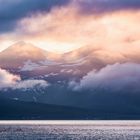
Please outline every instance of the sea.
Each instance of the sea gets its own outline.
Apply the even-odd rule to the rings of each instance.
[[[140,140],[140,121],[76,121],[72,120],[74,121],[0,121],[0,140]]]

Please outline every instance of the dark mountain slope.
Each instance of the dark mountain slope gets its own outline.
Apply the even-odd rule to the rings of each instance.
[[[78,108],[53,105],[51,105],[43,104],[31,102],[26,102],[13,100],[2,98],[4,99],[0,99],[0,119],[3,120],[23,120],[32,119],[30,120],[38,119],[59,120],[80,119],[88,119],[88,116],[91,116],[91,113],[90,113],[86,110]]]

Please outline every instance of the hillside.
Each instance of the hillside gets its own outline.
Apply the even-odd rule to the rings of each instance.
[[[87,119],[91,116],[89,112],[86,110],[78,108],[61,106],[44,104],[32,102],[28,102],[12,100],[8,99],[1,98],[0,101],[0,120],[27,120],[29,119],[34,120],[39,119],[56,120],[60,120],[82,119]]]

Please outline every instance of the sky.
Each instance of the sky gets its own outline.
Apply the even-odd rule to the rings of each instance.
[[[140,51],[139,47],[140,41],[140,30],[139,26],[140,20],[140,0],[44,0],[36,0],[36,2],[33,0],[0,0],[0,51],[1,51],[18,41],[23,41],[31,43],[37,46],[47,50],[59,53],[63,53],[78,48],[85,46],[90,46],[94,48],[101,48],[105,50],[121,52],[127,51],[128,53]]]

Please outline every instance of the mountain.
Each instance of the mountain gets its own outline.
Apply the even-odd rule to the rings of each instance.
[[[110,64],[118,63],[122,62],[126,58],[122,55],[117,53],[111,53],[104,50],[96,49],[89,47],[84,47],[74,50],[70,52],[59,55],[54,53],[48,52],[33,45],[29,43],[22,42],[18,42],[0,53],[0,68],[4,68],[10,72],[6,80],[8,80],[9,75],[14,74],[21,76],[21,81],[17,81],[12,84],[13,82],[10,85],[5,83],[8,86],[4,88],[0,88],[0,96],[3,98],[0,98],[0,119],[88,119],[109,119],[107,118],[116,119],[139,119],[140,117],[139,100],[134,100],[139,99],[138,94],[133,94],[129,95],[128,100],[125,93],[118,92],[118,93],[110,91],[110,88],[105,88],[101,85],[93,90],[81,88],[83,90],[75,90],[74,87],[82,86],[81,78],[83,82],[85,74],[86,76],[91,70],[97,71]],[[87,108],[91,110],[90,112],[86,110],[77,108],[79,107]],[[47,82],[48,86],[42,87],[42,83]],[[1,75],[2,82],[3,84],[3,72]],[[37,86],[31,85],[38,82]],[[87,83],[90,82],[89,78],[87,78]],[[15,100],[9,100],[8,98],[13,99]],[[29,83],[31,86],[27,87]],[[107,94],[111,92],[114,94]],[[135,99],[133,96],[131,95],[135,95]],[[48,105],[50,104],[56,104],[54,105]],[[72,106],[74,107],[67,107]],[[98,84],[98,78],[97,81]]]
[[[85,46],[63,54],[57,54],[44,50],[33,45],[22,41],[15,44],[14,44],[0,53],[0,68],[2,68],[11,71],[9,72],[14,72],[14,74],[18,74],[23,76],[25,78],[32,78],[37,77],[35,78],[43,77],[43,79],[45,75],[45,79],[51,81],[62,81],[69,81],[69,79],[78,79],[82,77],[94,69],[99,70],[108,64],[112,64],[120,61],[123,60],[123,56],[119,55],[117,55],[113,56],[114,53],[109,53],[93,47],[89,46]],[[58,78],[53,78],[56,77]]]
[[[39,119],[56,120],[62,120],[79,119],[89,119],[87,118],[93,116],[91,115],[92,113],[87,110],[79,108],[63,106],[55,105],[44,104],[32,102],[27,102],[14,100],[10,99],[0,98],[0,120],[29,120],[27,119],[34,120]]]
[[[4,50],[5,51],[0,52],[0,67],[7,69],[17,69],[23,67],[28,61],[27,65],[30,61],[31,63],[31,65],[36,65],[36,63],[40,63],[44,66],[49,65],[53,64],[51,63],[49,62],[56,62],[54,64],[61,63],[63,66],[64,68],[64,64],[66,66],[70,65],[75,67],[76,66],[78,67],[82,65],[86,67],[88,66],[91,67],[91,66],[98,69],[104,66],[105,63],[111,63],[117,60],[118,60],[119,57],[122,59],[122,56],[116,56],[118,57],[111,56],[110,57],[111,53],[103,52],[96,48],[94,48],[90,46],[85,46],[75,50],[71,51],[67,53],[62,54],[58,54],[44,50],[35,46],[30,43],[26,43],[26,42],[21,41],[16,43]]]
[[[99,65],[103,65],[101,61],[95,57],[93,57],[90,60],[90,56],[94,56],[95,55],[90,54],[96,51],[92,48],[87,49],[87,47],[82,47],[80,48],[67,53],[61,54],[57,54],[44,50],[33,45],[32,44],[21,41],[16,43],[4,50],[5,51],[0,52],[0,68],[2,68],[16,73],[20,71],[21,72],[17,74],[20,74],[26,72],[26,76],[29,77],[29,75],[32,76],[36,76],[49,75],[51,72],[51,76],[56,76],[54,75],[63,74],[60,76],[63,77],[62,75],[71,75],[72,72],[77,74],[77,73],[81,75],[81,69],[83,69],[83,73],[85,73],[91,69],[90,67],[94,67],[98,68],[102,67]]]
[[[50,59],[54,57],[52,56],[56,56],[56,54],[49,52],[46,51],[33,45],[29,43],[26,43],[22,41],[21,41],[14,44],[6,49],[4,51],[0,52],[0,67],[8,69],[6,68],[15,68],[13,69],[23,66],[24,63],[29,60],[33,62],[44,61],[47,59]]]
[[[106,50],[101,48],[96,48],[95,46],[95,48],[91,46],[84,46],[82,47],[77,49],[66,53],[64,54],[63,55],[63,59],[65,60],[72,61],[72,62],[79,59],[84,58],[89,62],[92,64],[94,64],[95,61],[99,62],[97,63],[107,64],[111,64],[119,61],[121,62],[127,59],[120,53],[110,50]]]
[[[52,105],[39,103],[31,102],[19,101],[11,99],[0,98],[0,120],[135,120],[139,120],[140,116],[140,112],[136,112],[132,114],[128,112],[129,113],[123,112],[119,113],[111,112],[106,112],[98,110],[91,110],[83,109],[75,107],[64,106],[58,105]]]

